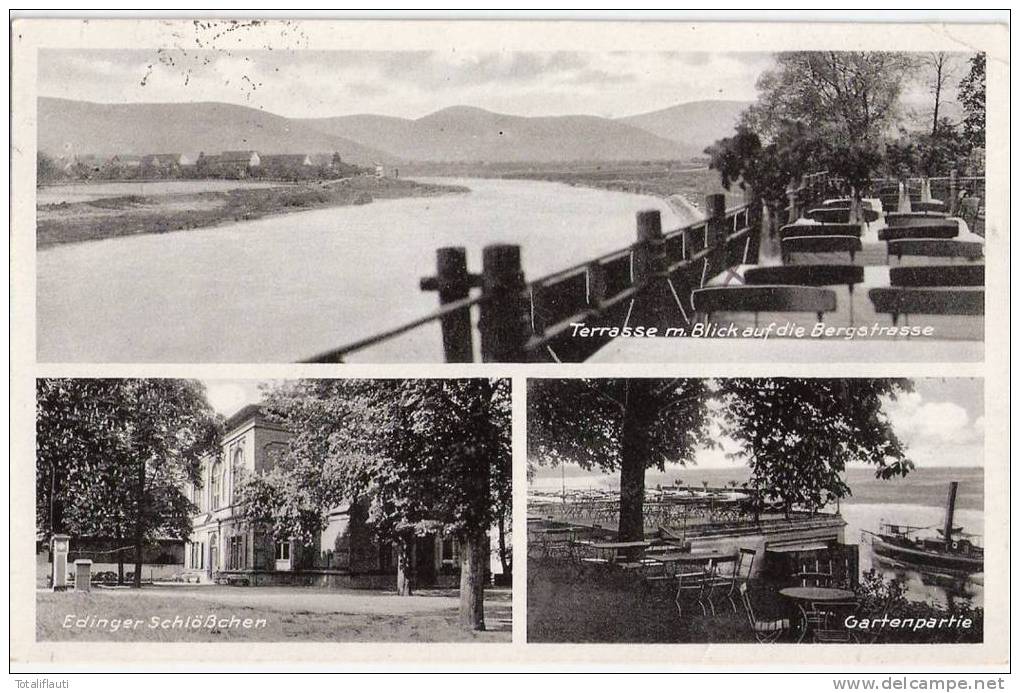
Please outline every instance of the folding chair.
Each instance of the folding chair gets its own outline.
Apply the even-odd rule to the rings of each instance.
[[[742,582],[739,587],[740,596],[752,633],[761,644],[769,644],[774,643],[790,630],[790,619],[761,620],[756,615],[751,601],[747,582]]]

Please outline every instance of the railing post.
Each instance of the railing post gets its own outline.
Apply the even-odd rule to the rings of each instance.
[[[789,187],[787,190],[788,204],[788,218],[786,223],[791,224],[795,223],[799,217],[798,200],[798,190],[794,187]]]
[[[420,279],[420,288],[424,291],[438,291],[440,306],[468,298],[471,286],[478,286],[477,278],[468,273],[465,247],[444,247],[438,249],[436,255],[437,276]],[[473,361],[473,341],[470,306],[445,315],[440,319],[445,361],[449,363],[467,363]]]
[[[655,327],[663,332],[670,325],[671,306],[675,303],[669,287],[667,274],[669,262],[661,222],[661,213],[657,210],[644,210],[637,213],[637,241],[633,250],[633,280],[635,285],[642,287],[637,301],[641,309],[637,314],[646,327]]]
[[[949,182],[949,191],[948,195],[949,199],[945,201],[948,212],[950,217],[956,216],[958,206],[957,201],[959,192],[958,189],[958,172],[955,168],[950,171]]]
[[[729,264],[728,250],[726,240],[730,230],[726,223],[726,200],[724,194],[708,194],[704,200],[704,207],[706,214],[706,242],[711,251],[709,255],[709,273],[705,276],[706,280],[728,268]]]
[[[482,360],[486,362],[524,362],[528,360],[525,348],[529,332],[529,314],[527,302],[524,294],[526,287],[521,264],[520,247],[516,245],[494,244],[483,248],[483,269],[482,274],[483,300],[481,304],[479,324]]]
[[[750,243],[747,254],[750,264],[758,264],[762,238],[764,232],[763,225],[763,217],[762,202],[752,188],[749,187],[744,189],[744,198],[748,211],[748,225],[750,229]]]

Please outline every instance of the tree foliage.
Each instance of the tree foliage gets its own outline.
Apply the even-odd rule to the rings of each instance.
[[[977,53],[969,60],[970,70],[960,83],[958,90],[958,98],[964,110],[965,114],[963,125],[963,134],[972,149],[985,148],[986,134],[985,118],[986,114],[985,93],[986,78],[985,74],[986,60],[986,53]]]
[[[294,434],[285,457],[268,473],[246,478],[239,487],[248,519],[271,526],[277,538],[297,537],[310,542],[323,527],[329,510],[357,498],[370,498],[370,521],[381,536],[391,537],[408,532],[422,534],[437,530],[456,535],[466,528],[491,528],[509,496],[510,472],[509,382],[504,380],[304,380],[287,383],[267,393],[266,407],[270,415]]]
[[[867,463],[875,466],[878,478],[905,476],[913,467],[883,408],[883,402],[910,388],[909,381],[885,379],[739,378],[720,381],[721,415],[724,433],[737,442],[738,448],[732,457],[746,462],[751,471],[750,486],[780,497],[788,512],[794,505],[813,510],[846,496],[850,491],[841,477],[849,463]]]
[[[750,487],[780,499],[786,507],[817,509],[850,493],[841,476],[849,463],[871,463],[881,478],[907,474],[913,466],[883,409],[884,403],[910,387],[909,381],[882,379],[735,378],[716,381],[631,379],[569,380],[529,380],[528,403],[528,458],[542,464],[575,463],[586,469],[621,472],[621,528],[628,503],[640,502],[627,496],[626,470],[635,456],[642,469],[653,467],[663,470],[666,463],[694,463],[699,450],[716,444],[711,423],[718,422],[718,433],[733,440],[738,447],[732,457],[746,462],[751,471]],[[628,427],[641,429],[637,435]]]
[[[881,165],[882,139],[898,114],[898,101],[909,71],[916,63],[907,53],[870,52],[806,51],[778,53],[774,68],[763,73],[758,82],[758,100],[743,114],[735,136],[718,141],[706,151],[711,157],[711,167],[719,171],[726,190],[735,182],[748,186],[774,211],[785,205],[787,187],[797,183],[804,173],[825,170],[846,180],[847,184],[860,191],[870,176]]]
[[[216,451],[221,423],[206,401],[203,386],[196,381],[165,379],[43,379],[37,383],[37,521],[41,532],[67,532],[75,536],[108,536],[130,539],[135,551],[135,583],[140,584],[142,550],[147,543],[159,538],[188,539],[194,507],[182,491],[189,483],[198,485],[201,460]]]
[[[644,476],[647,468],[664,469],[667,463],[685,464],[692,461],[699,446],[710,444],[707,434],[706,381],[698,379],[534,379],[528,381],[528,457],[548,463],[574,462],[585,468],[620,472],[619,536],[624,541],[643,537]]]
[[[270,414],[294,434],[284,458],[269,472],[242,479],[238,491],[245,517],[253,524],[269,528],[278,539],[297,538],[310,544],[325,526],[329,510],[358,500],[368,506],[368,522],[379,538],[398,544],[398,592],[409,593],[409,546],[412,538],[437,532],[457,538],[461,546],[461,619],[468,628],[483,629],[483,579],[488,558],[486,533],[495,525],[506,524],[511,506],[510,381],[478,379],[350,380],[304,380],[284,384],[266,394],[266,407]]]

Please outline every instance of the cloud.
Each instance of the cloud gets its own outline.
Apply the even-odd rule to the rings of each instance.
[[[887,409],[895,431],[904,441],[917,444],[950,443],[955,444],[968,444],[983,440],[983,417],[972,420],[966,409],[957,403],[946,401],[927,401],[916,391],[901,396],[889,403]]]

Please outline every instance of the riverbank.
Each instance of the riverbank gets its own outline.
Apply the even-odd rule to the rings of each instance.
[[[555,182],[573,186],[653,196],[665,200],[684,223],[693,223],[704,218],[703,204],[706,195],[722,192],[726,197],[727,208],[744,204],[743,192],[737,188],[727,191],[722,188],[718,172],[698,163],[669,161],[647,162],[577,162],[530,164],[424,164],[410,165],[407,170],[412,175],[476,177]]]
[[[219,224],[258,219],[273,215],[331,207],[368,204],[376,200],[436,196],[470,191],[462,186],[421,183],[406,179],[375,178],[366,176],[326,182],[297,183],[266,188],[243,188],[168,195],[128,195],[83,201],[41,205],[37,207],[36,238],[37,250],[57,245],[141,234],[154,234],[211,227]]]

